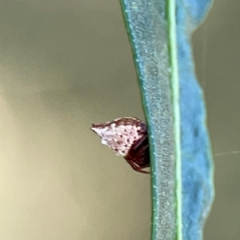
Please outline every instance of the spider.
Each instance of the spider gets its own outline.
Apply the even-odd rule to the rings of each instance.
[[[150,161],[149,148],[147,128],[146,124],[137,118],[133,117],[125,117],[123,118],[118,118],[112,121],[100,124],[92,124],[92,129],[96,134],[100,136],[102,144],[106,145],[114,151],[116,155],[125,157],[125,159],[135,171],[142,173],[151,173],[142,169],[146,168],[150,166]]]

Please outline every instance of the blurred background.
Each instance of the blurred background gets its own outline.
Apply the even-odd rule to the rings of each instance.
[[[134,116],[144,119],[139,90],[130,47],[124,26],[119,2],[110,0],[71,1],[51,0],[0,0],[0,138],[0,240],[77,240],[81,239],[100,240],[144,240],[149,239],[151,218],[150,181],[149,176],[133,172],[124,159],[117,157],[106,147],[101,146],[99,138],[89,130],[91,123],[98,123],[108,121],[117,117]],[[240,240],[240,152],[235,152],[240,150],[240,114],[239,109],[240,93],[240,49],[239,40],[240,4],[238,0],[216,1],[206,20],[192,37],[193,49],[196,62],[196,73],[205,92],[208,117],[207,121],[212,143],[215,166],[216,199],[205,227],[204,240]]]

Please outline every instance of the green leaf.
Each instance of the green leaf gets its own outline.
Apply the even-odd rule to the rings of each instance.
[[[152,219],[152,240],[184,239],[201,239],[202,233],[202,227],[213,198],[212,175],[212,165],[209,140],[205,124],[205,113],[201,89],[197,83],[194,75],[190,44],[190,32],[203,18],[211,2],[206,0],[201,2],[196,0],[153,0],[120,0],[130,42],[133,50],[135,65],[137,70],[142,99],[148,125],[151,157],[152,187],[152,204],[153,208]]]

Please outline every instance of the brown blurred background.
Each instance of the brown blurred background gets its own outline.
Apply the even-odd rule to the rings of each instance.
[[[124,160],[116,156],[108,149],[100,145],[99,138],[88,129],[92,122],[98,123],[123,116],[135,116],[144,119],[132,56],[118,1],[107,0],[103,1],[95,0],[88,1],[70,0],[14,0],[8,1],[0,0],[0,107],[1,111],[0,128],[0,240],[78,240],[82,239],[97,240],[149,240],[151,219],[150,190],[150,180],[148,176],[133,172]],[[212,211],[206,224],[204,236],[206,240],[240,240],[240,186],[240,153],[232,152],[240,149],[240,116],[239,111],[240,93],[240,43],[239,39],[240,5],[239,0],[220,1],[216,0],[208,18],[193,36],[194,55],[196,60],[196,72],[205,91],[209,127],[215,159],[215,174],[216,198]]]

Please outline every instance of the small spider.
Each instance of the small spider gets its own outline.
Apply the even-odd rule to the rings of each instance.
[[[117,156],[123,156],[135,171],[143,173],[150,173],[150,172],[142,170],[143,169],[150,166],[150,160],[148,138],[147,127],[145,123],[138,119],[133,117],[127,117],[123,118],[119,118],[112,121],[101,124],[92,124],[92,129],[96,134],[100,136],[102,144],[106,145],[114,151]]]

